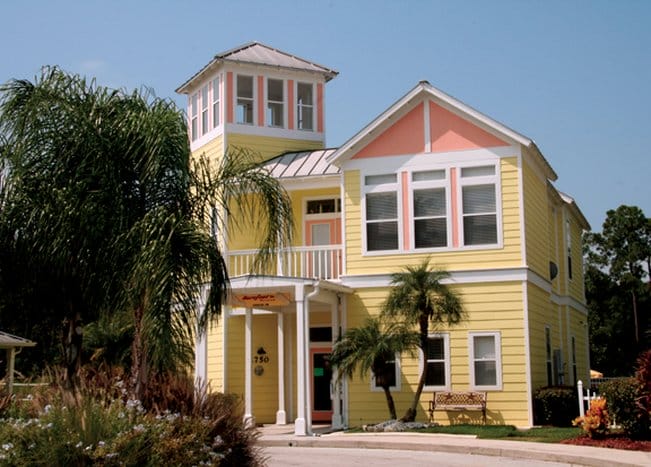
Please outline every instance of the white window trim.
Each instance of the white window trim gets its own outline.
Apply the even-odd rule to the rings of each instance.
[[[200,114],[201,132],[200,130],[201,136],[205,135],[211,130],[210,121],[210,109],[209,105],[210,101],[210,86],[208,82],[200,88],[201,104],[201,110]]]
[[[264,98],[264,102],[265,116],[268,109],[269,103],[282,104],[283,108],[283,125],[273,125],[269,122],[265,121],[266,126],[270,128],[281,129],[287,128],[287,121],[288,111],[287,107],[288,103],[287,92],[287,83],[285,79],[277,77],[270,76],[266,76],[264,79],[265,85]],[[269,100],[269,80],[280,81],[282,84],[283,100],[279,101]]]
[[[365,176],[386,175],[392,174],[389,172],[381,172],[379,173],[361,173],[360,183],[362,188],[361,213],[362,226],[361,227],[363,250],[363,255],[374,256],[390,254],[395,254],[403,252],[402,212],[401,193],[401,189],[402,183],[400,173],[396,173],[396,181],[393,183],[389,183],[374,185],[365,185]],[[368,246],[367,230],[366,207],[366,195],[370,193],[380,193],[382,192],[394,192],[396,195],[397,208],[398,240],[398,245],[396,249],[388,250],[375,250],[369,251]]]
[[[458,203],[458,218],[455,220],[459,234],[459,250],[494,249],[503,247],[503,220],[502,209],[501,166],[499,159],[498,161],[484,162],[457,165],[457,191],[456,195]],[[463,186],[485,185],[491,184],[495,185],[496,221],[496,243],[490,244],[466,245],[465,242],[463,202]],[[495,167],[495,174],[482,176],[469,177],[464,179],[461,175],[464,168],[480,167],[491,165]]]
[[[199,113],[199,91],[190,94],[190,137],[191,141],[196,141],[199,137],[199,121],[198,117]]]
[[[408,176],[409,181],[408,198],[409,208],[410,240],[411,247],[410,252],[416,253],[445,251],[454,249],[452,245],[453,241],[452,230],[452,223],[455,221],[452,219],[451,186],[450,173],[449,166],[445,168],[421,168],[409,171]],[[446,246],[436,247],[416,248],[416,229],[415,224],[416,220],[414,210],[414,191],[422,189],[431,189],[433,188],[443,188],[445,191],[446,215],[445,213],[446,224]],[[445,172],[445,179],[441,180],[413,181],[413,174],[418,172],[435,171],[441,170]],[[403,223],[399,223],[400,229]]]
[[[502,390],[503,386],[502,375],[502,362],[501,333],[498,331],[483,331],[481,332],[470,332],[468,335],[470,385],[470,390]],[[474,354],[474,337],[481,337],[483,336],[494,337],[495,343],[495,353],[496,375],[496,385],[479,385],[475,383],[475,370],[474,365],[475,361]]]
[[[317,100],[315,89],[315,83],[308,81],[295,80],[294,85],[294,96],[295,101],[294,105],[296,106],[295,113],[295,117],[294,128],[299,131],[312,132],[316,132]],[[312,107],[312,125],[311,129],[299,128],[299,106]],[[312,105],[305,105],[299,104],[298,95],[298,85],[301,84],[310,85],[312,89]]]
[[[444,342],[444,355],[445,377],[446,384],[442,386],[424,385],[423,391],[447,391],[451,390],[451,369],[450,346],[450,340],[449,333],[430,333],[427,338],[443,338]],[[419,376],[421,375],[424,367],[424,356],[422,350],[419,349]]]
[[[257,93],[256,76],[252,74],[240,73],[236,73],[234,81],[234,97],[235,101],[234,104],[234,123],[238,125],[255,126],[257,123],[256,107],[256,103],[258,98]],[[251,78],[252,82],[252,96],[253,96],[251,100],[252,104],[252,123],[245,122],[241,122],[237,121],[237,115],[238,99],[240,98],[238,92],[238,80],[239,76]],[[248,100],[250,98],[242,98]]]
[[[211,84],[212,92],[211,96],[212,114],[211,129],[216,128],[221,125],[222,121],[221,114],[221,76],[216,74],[211,80]]]
[[[390,391],[395,392],[400,392],[401,388],[401,363],[400,354],[396,352],[395,357],[395,377],[396,385],[389,387]],[[371,370],[370,390],[373,392],[384,392],[383,388],[375,385],[375,376]]]

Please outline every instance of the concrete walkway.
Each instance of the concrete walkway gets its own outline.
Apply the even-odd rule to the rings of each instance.
[[[631,451],[560,444],[478,439],[471,435],[455,435],[412,433],[365,433],[347,434],[340,431],[329,433],[329,427],[319,427],[315,429],[315,436],[301,437],[293,435],[293,425],[266,425],[258,429],[261,434],[258,445],[263,446],[286,446],[338,448],[389,449],[455,453],[460,454],[473,454],[508,457],[518,459],[528,459],[577,465],[606,467],[633,466],[651,466],[651,452]]]

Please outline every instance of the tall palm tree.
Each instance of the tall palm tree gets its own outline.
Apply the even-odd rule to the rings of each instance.
[[[419,336],[412,328],[396,321],[384,324],[378,317],[368,319],[362,327],[348,329],[344,334],[335,344],[330,358],[333,366],[338,369],[340,375],[352,378],[356,370],[359,370],[360,377],[364,378],[370,370],[374,375],[376,385],[381,387],[384,392],[391,419],[397,419],[394,401],[390,391],[392,380],[394,376],[394,367],[390,362],[394,361],[397,353],[407,352],[411,353],[418,344]]]
[[[403,417],[403,421],[415,421],[417,407],[427,378],[428,368],[426,361],[429,349],[428,335],[431,321],[435,327],[442,324],[453,325],[459,323],[464,315],[460,298],[445,285],[441,281],[450,275],[446,271],[430,268],[429,258],[416,266],[408,266],[402,271],[392,275],[391,283],[392,287],[388,297],[383,306],[382,315],[389,318],[398,319],[418,328],[419,340],[418,346],[425,360],[416,391],[411,405]]]
[[[191,159],[186,119],[171,101],[159,99],[146,90],[129,93],[97,86],[95,82],[49,67],[33,82],[17,79],[0,87],[0,127],[3,181],[0,192],[0,242],[16,257],[22,258],[30,286],[37,290],[44,283],[60,291],[53,303],[35,303],[34,313],[46,313],[68,322],[65,334],[67,374],[72,378],[78,366],[82,336],[82,320],[91,321],[102,313],[129,312],[133,320],[132,372],[134,393],[139,396],[151,372],[186,369],[192,360],[192,337],[219,317],[229,279],[221,250],[209,227],[214,215],[226,215],[234,208],[245,218],[253,219],[255,231],[260,233],[259,263],[269,258],[274,247],[291,236],[292,218],[290,198],[280,184],[256,164],[254,155],[242,150],[229,152],[214,166],[204,157]],[[200,283],[210,283],[207,302],[197,322],[197,302]],[[0,263],[0,274],[10,276],[11,272]]]

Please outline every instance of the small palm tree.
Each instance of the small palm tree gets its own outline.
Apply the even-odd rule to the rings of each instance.
[[[362,327],[349,329],[335,344],[331,356],[331,363],[342,375],[351,378],[358,368],[361,379],[365,377],[370,369],[373,373],[377,386],[382,387],[385,395],[391,419],[397,419],[394,401],[390,391],[391,381],[394,369],[390,362],[395,360],[396,353],[407,352],[413,353],[418,344],[419,335],[412,328],[401,323],[395,322],[384,324],[380,318],[369,318]]]
[[[429,345],[428,334],[430,320],[435,326],[444,323],[450,325],[457,324],[463,317],[463,309],[460,299],[440,281],[449,276],[447,272],[436,269],[430,269],[429,258],[417,266],[407,266],[404,271],[392,275],[391,283],[393,287],[383,307],[382,316],[398,319],[412,326],[418,326],[419,336],[418,346],[424,356],[428,355]],[[414,421],[416,414],[416,409],[428,374],[428,365],[424,364],[417,388],[411,405],[403,417],[402,421]]]

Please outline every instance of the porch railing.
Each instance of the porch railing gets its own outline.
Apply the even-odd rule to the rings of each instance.
[[[309,246],[295,247],[278,250],[274,255],[274,261],[263,270],[253,270],[256,250],[239,250],[229,251],[226,258],[229,276],[233,277],[248,274],[264,274],[288,277],[298,277],[327,280],[338,280],[342,272],[342,245],[322,245],[318,246]]]

